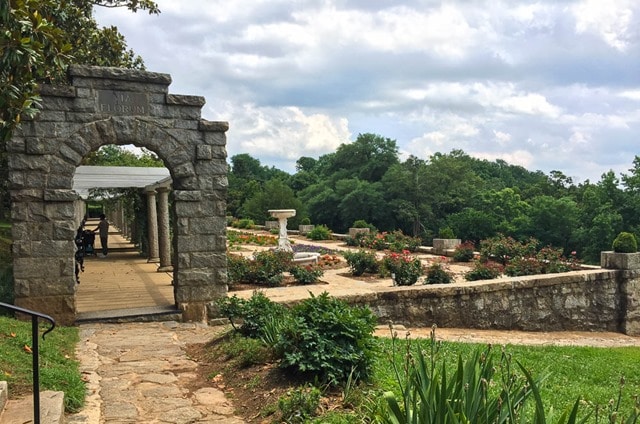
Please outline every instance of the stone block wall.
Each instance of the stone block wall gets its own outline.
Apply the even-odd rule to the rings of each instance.
[[[384,292],[342,298],[351,304],[369,306],[382,323],[390,322],[412,326],[431,326],[435,324],[440,327],[536,331],[603,331],[622,332],[629,335],[640,336],[640,271],[594,270],[548,275],[501,279],[452,285],[397,287]]]

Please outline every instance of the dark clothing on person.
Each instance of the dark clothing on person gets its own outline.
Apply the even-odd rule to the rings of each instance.
[[[100,217],[100,221],[98,225],[94,231],[99,231],[99,235],[101,243],[102,253],[105,257],[108,252],[108,237],[109,223],[106,219],[105,215],[103,213]]]
[[[84,233],[83,228],[84,227],[80,226],[76,234],[75,240],[76,250],[74,257],[75,261],[75,275],[77,284],[81,283],[80,282],[79,277],[80,272],[84,270],[84,258],[85,254],[84,243]]]

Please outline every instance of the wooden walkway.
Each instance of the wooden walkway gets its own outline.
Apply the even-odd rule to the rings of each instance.
[[[131,243],[124,239],[116,228],[109,232],[109,254],[104,259],[99,256],[87,256],[84,263],[85,271],[80,274],[80,282],[76,295],[76,306],[79,319],[84,315],[102,312],[108,312],[112,315],[125,314],[127,310],[146,308],[158,308],[171,309],[175,306],[172,283],[172,273],[157,272],[158,263],[148,263],[146,259],[136,252]],[[96,237],[96,253],[100,252],[100,240]],[[93,229],[90,223],[86,228]]]

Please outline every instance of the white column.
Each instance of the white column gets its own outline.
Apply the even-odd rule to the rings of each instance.
[[[171,244],[169,228],[169,215],[168,198],[169,188],[165,187],[161,187],[157,189],[158,195],[158,230],[159,252],[160,266],[159,264],[158,272],[163,272],[172,271],[173,269],[171,258]]]
[[[158,226],[158,222],[156,206],[156,190],[146,190],[147,202],[147,211],[148,245],[148,262],[156,263],[159,262]]]

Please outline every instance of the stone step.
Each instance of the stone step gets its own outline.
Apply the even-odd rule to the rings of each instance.
[[[7,400],[8,394],[6,387],[6,382],[0,382],[0,406],[4,406],[0,412],[0,424],[12,424],[33,423],[34,414],[33,407],[33,397],[29,396],[19,399],[15,399]],[[40,424],[61,424],[65,422],[64,407],[64,393],[60,391],[44,391],[40,393]]]
[[[172,306],[157,306],[153,307],[147,307],[123,309],[90,312],[78,313],[76,319],[76,324],[97,323],[95,322],[110,323],[145,322],[182,321],[182,313]]]

